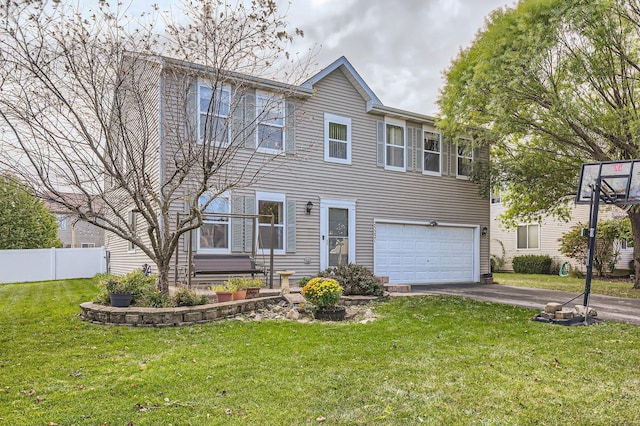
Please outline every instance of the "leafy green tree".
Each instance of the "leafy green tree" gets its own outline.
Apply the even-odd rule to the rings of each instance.
[[[25,249],[40,248],[63,247],[57,236],[58,227],[56,218],[51,214],[42,201],[30,193],[27,188],[9,177],[0,176],[0,249]]]
[[[489,170],[476,170],[475,177],[484,183],[485,190],[497,187],[506,189],[503,202],[507,207],[503,220],[508,224],[520,220],[536,221],[544,214],[566,219],[570,212],[570,203],[576,191],[580,165],[584,162],[622,160],[640,158],[640,119],[638,108],[640,100],[640,39],[640,0],[521,0],[512,8],[498,9],[491,14],[485,26],[468,49],[461,51],[446,73],[446,85],[438,99],[442,114],[439,124],[444,131],[453,137],[471,133],[475,143],[492,145],[492,163]],[[640,209],[636,206],[627,209],[634,235],[636,272],[640,271]],[[635,287],[640,289],[640,273],[636,273]]]
[[[597,228],[596,239],[596,246],[594,252],[593,266],[601,276],[608,276],[615,270],[615,266],[619,258],[621,248],[620,241],[631,239],[631,227],[629,218],[621,219],[612,219],[600,221]],[[560,242],[560,252],[582,264],[586,263],[588,252],[588,236],[581,236],[581,230],[589,226],[585,224],[579,223],[557,240]]]

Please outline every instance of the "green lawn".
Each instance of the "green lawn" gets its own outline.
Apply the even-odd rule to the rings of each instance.
[[[610,322],[588,327],[565,327],[530,321],[535,311],[450,297],[431,296],[400,298],[374,305],[378,320],[370,324],[346,323],[243,322],[230,320],[182,328],[136,328],[95,325],[80,321],[78,303],[90,300],[96,288],[90,279],[0,286],[0,425],[316,425],[322,416],[324,425],[445,425],[640,424],[640,327]]]
[[[494,282],[501,284],[524,287],[541,288],[582,293],[584,291],[585,285],[585,279],[581,278],[561,277],[556,275],[523,274],[507,273],[494,273]],[[591,293],[612,296],[632,298],[640,298],[640,290],[633,288],[633,284],[630,280],[614,281],[607,281],[596,278],[592,280],[591,289]]]

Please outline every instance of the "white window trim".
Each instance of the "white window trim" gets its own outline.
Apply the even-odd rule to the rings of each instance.
[[[459,160],[460,158],[469,159],[469,156],[460,156],[459,151],[460,144],[456,141],[456,177],[459,179],[465,180],[469,180],[471,176],[467,175],[461,175],[459,169]],[[474,161],[474,152],[473,148],[469,145],[466,146],[472,149],[470,149],[471,156],[470,157],[471,163],[475,162]],[[464,139],[467,140],[469,139]]]
[[[272,92],[256,90],[256,119],[255,132],[257,152],[276,155],[284,152],[286,144],[286,112],[284,96]],[[262,112],[260,109],[259,103],[257,100],[260,96],[265,97],[270,99],[270,103],[276,104],[280,104],[282,119],[282,126],[264,123],[258,120]],[[264,125],[282,129],[282,148],[280,149],[265,148],[260,146],[260,138],[258,129],[260,125]]]
[[[259,201],[267,201],[282,202],[283,207],[282,216],[282,225],[283,230],[282,234],[283,238],[282,246],[283,246],[281,250],[277,249],[273,251],[274,255],[284,255],[286,252],[287,231],[286,227],[287,223],[286,210],[286,194],[270,192],[256,192],[256,211],[259,215]],[[270,253],[270,249],[264,248],[260,248],[259,234],[260,229],[260,225],[258,222],[258,227],[255,238],[256,238],[256,247],[258,252],[262,255],[267,255]]]
[[[524,223],[522,224],[518,224],[515,231],[516,233],[516,237],[515,241],[516,251],[537,251],[541,250],[541,227],[540,223]],[[528,226],[538,226],[538,247],[534,248],[529,247]],[[518,248],[518,228],[523,226],[527,227],[527,248]]]
[[[201,253],[210,254],[231,254],[231,219],[228,215],[226,224],[228,228],[227,231],[227,248],[201,248],[200,243],[200,237],[201,227],[197,229],[196,236],[196,248],[197,252]],[[219,195],[215,198],[226,198],[229,203],[229,210],[228,214],[231,215],[231,197],[229,192],[226,191]],[[221,222],[209,221],[203,219],[203,226],[205,222],[206,223],[221,224]],[[202,195],[211,197],[214,195],[209,192],[206,192]],[[207,216],[204,212],[202,216]]]
[[[352,130],[351,123],[351,118],[336,115],[328,113],[324,113],[324,160],[327,162],[331,162],[345,164],[351,164],[351,151],[352,141],[351,134]],[[329,124],[331,123],[341,124],[347,126],[346,155],[347,159],[343,159],[332,157],[330,157],[329,140]]]
[[[424,175],[441,176],[442,174],[442,168],[443,156],[442,152],[443,150],[443,137],[441,133],[427,127],[423,125],[422,133],[422,137],[420,141],[421,148],[420,153],[422,156],[422,172]],[[428,151],[424,149],[424,132],[429,132],[438,135],[439,141],[439,171],[437,172],[429,171],[425,169],[426,163],[424,160],[424,152],[435,152],[433,151]]]
[[[406,122],[403,120],[394,119],[394,118],[385,117],[384,124],[384,139],[385,143],[384,150],[385,164],[384,166],[385,170],[399,171],[404,172],[406,171],[407,159],[407,135]],[[388,165],[387,151],[387,147],[389,146],[387,139],[387,125],[391,125],[403,128],[403,148],[404,156],[403,167],[391,166]],[[394,147],[398,148],[398,146],[392,145]]]
[[[206,80],[199,80],[197,87],[197,128],[198,136],[197,140],[199,144],[203,144],[203,137],[200,133],[201,125],[200,121],[201,119],[202,112],[200,109],[200,101],[201,89],[204,85],[213,91],[215,90],[210,83]],[[230,120],[231,118],[229,114],[225,115],[215,115],[213,116],[227,119],[226,131],[227,135],[226,140],[221,143],[217,141],[215,141],[217,145],[226,145],[230,144],[231,131],[230,130]],[[218,88],[221,92],[228,91],[229,95],[229,107],[231,110],[231,98],[232,94],[231,87],[225,84]]]

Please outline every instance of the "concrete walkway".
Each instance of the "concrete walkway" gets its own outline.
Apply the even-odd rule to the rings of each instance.
[[[542,311],[548,302],[565,303],[580,294],[578,293],[493,284],[482,284],[473,283],[469,284],[449,284],[411,285],[411,293],[393,293],[394,296],[406,295],[429,294],[452,295],[472,298],[478,300],[524,307]],[[590,307],[596,310],[598,318],[608,320],[640,325],[640,299],[622,298],[590,294]],[[581,295],[571,302],[567,303],[567,307],[572,308],[583,303],[583,296]]]

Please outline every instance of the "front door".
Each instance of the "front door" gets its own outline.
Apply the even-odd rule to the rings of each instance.
[[[321,270],[347,263],[355,263],[355,202],[342,200],[321,200],[320,211],[321,228],[320,237],[321,257],[320,262]]]

